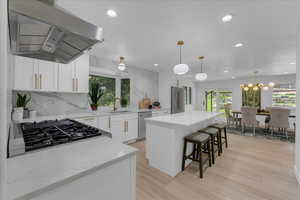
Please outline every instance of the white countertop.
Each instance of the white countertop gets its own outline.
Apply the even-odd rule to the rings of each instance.
[[[58,184],[62,183],[65,181],[69,181],[75,178],[82,176],[92,170],[106,166],[119,159],[125,158],[136,153],[136,149],[126,145],[116,142],[109,138],[104,136],[105,137],[97,137],[76,142],[60,145],[26,154],[8,159],[8,200],[18,199],[22,197],[30,197],[37,193],[46,191]]]
[[[153,110],[147,109],[140,109],[138,110],[130,110],[127,112],[120,112],[98,111],[91,111],[81,112],[69,114],[56,115],[40,116],[35,117],[37,118],[32,118],[24,119],[20,121],[14,121],[14,123],[19,123],[34,122],[38,122],[46,120],[53,120],[58,119],[58,120],[67,118],[71,118],[71,119],[88,117],[105,116],[118,115],[135,113],[142,112],[151,111],[154,113],[162,112],[166,112],[167,110],[160,109],[162,110],[154,109]]]
[[[194,111],[188,111],[190,112],[186,112],[174,114],[170,114],[156,117],[148,118],[144,119],[148,122],[154,122],[158,123],[169,124],[185,126],[191,126],[198,123],[208,119],[210,119],[218,116],[222,114],[221,113],[215,112]]]

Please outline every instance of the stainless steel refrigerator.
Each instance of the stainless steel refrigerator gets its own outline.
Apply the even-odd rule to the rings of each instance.
[[[176,87],[171,87],[171,114],[180,113],[185,111],[184,92],[184,88]]]

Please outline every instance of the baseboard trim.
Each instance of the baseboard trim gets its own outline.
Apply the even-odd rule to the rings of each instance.
[[[300,173],[297,168],[295,164],[294,168],[294,172],[299,185],[300,185]]]

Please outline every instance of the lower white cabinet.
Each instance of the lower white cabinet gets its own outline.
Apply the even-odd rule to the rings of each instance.
[[[98,117],[98,128],[105,131],[110,132],[111,124],[110,120],[110,116],[100,116],[102,117]]]
[[[115,116],[111,116],[110,122],[111,126],[110,133],[111,131],[112,137],[113,139],[120,142],[128,142],[134,140],[138,137],[138,117],[136,113],[132,114],[124,114]]]

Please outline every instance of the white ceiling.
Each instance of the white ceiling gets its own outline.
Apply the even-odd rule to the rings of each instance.
[[[204,70],[208,73],[209,80],[223,79],[246,76],[256,70],[261,74],[271,74],[296,73],[296,66],[288,63],[296,61],[296,30],[300,23],[300,0],[186,0],[182,1],[176,0],[83,0],[58,0],[58,4],[65,8],[74,14],[88,21],[104,28],[105,42],[92,49],[91,54],[98,56],[105,67],[116,67],[115,63],[120,56],[124,56],[128,65],[157,71],[162,70],[171,70],[174,65],[178,63],[178,48],[175,43],[179,40],[185,40],[183,51],[183,62],[191,67],[189,77],[200,71],[200,64],[197,57],[202,55],[206,57]],[[227,13],[233,14],[233,20],[226,24],[220,19]],[[118,18],[109,18],[106,14],[107,9],[114,9],[118,14]],[[241,42],[245,45],[240,48],[233,47],[237,42]],[[158,63],[159,67],[154,67],[153,63]],[[225,69],[230,71],[224,74]]]

